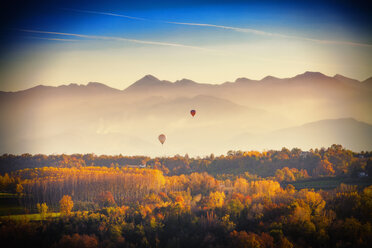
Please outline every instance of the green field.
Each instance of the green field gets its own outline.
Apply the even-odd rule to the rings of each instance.
[[[0,216],[8,215],[21,214],[25,214],[25,210],[24,207],[22,207],[19,201],[20,199],[18,195],[10,193],[0,193]]]
[[[42,216],[38,213],[34,214],[27,214],[25,208],[21,206],[20,201],[19,203],[20,198],[17,194],[7,193],[0,193],[0,220],[2,219],[3,220],[9,218],[13,220],[19,220],[38,221],[42,220]],[[45,215],[45,218],[50,218],[57,217],[61,214],[59,213],[49,213]]]
[[[4,220],[5,219],[17,220],[17,221],[21,220],[34,221],[38,221],[43,220],[42,216],[39,214],[24,214],[20,215],[15,215],[1,216],[0,219]],[[47,213],[44,219],[51,218],[55,218],[60,216],[60,213]]]
[[[315,178],[304,180],[293,182],[284,182],[281,184],[283,188],[284,187],[289,184],[293,185],[296,189],[312,188],[317,190],[321,189],[325,190],[337,188],[341,183],[345,184],[356,185],[359,187],[363,188],[367,186],[372,185],[372,179],[370,178],[357,178],[335,177],[323,177],[321,178]]]

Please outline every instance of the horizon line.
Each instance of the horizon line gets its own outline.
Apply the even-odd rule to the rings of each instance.
[[[368,80],[372,78],[372,76],[369,77],[364,80],[359,80],[352,78],[347,77],[337,73],[333,76],[329,76],[321,72],[315,71],[306,71],[300,74],[297,74],[291,77],[285,77],[281,78],[269,75],[266,76],[258,80],[259,79],[252,79],[245,77],[238,77],[233,81],[227,81],[220,83],[216,84],[208,83],[200,83],[190,79],[186,78],[179,79],[175,81],[174,82],[163,79],[163,80],[153,75],[149,74],[147,74],[139,79],[135,81],[125,88],[121,90],[122,89],[112,87],[108,84],[102,83],[95,81],[90,81],[86,83],[77,83],[61,84],[56,86],[54,85],[39,84],[28,88],[16,90],[14,91],[6,91],[0,90],[0,92],[5,93],[15,93],[32,89],[40,86],[47,87],[56,88],[64,86],[68,86],[75,85],[80,87],[83,86],[87,87],[90,84],[98,84],[103,85],[112,89],[120,91],[124,91],[131,86],[140,80],[144,79],[146,77],[150,76],[154,78],[159,81],[166,81],[170,83],[170,84],[174,84],[179,81],[185,80],[189,80],[196,83],[197,84],[207,85],[218,86],[222,85],[226,83],[236,83],[237,80],[241,79],[245,79],[253,81],[260,82],[264,80],[264,79],[268,77],[272,77],[275,79],[282,80],[295,78],[297,76],[303,75],[307,73],[319,73],[326,77],[330,78],[334,78],[338,75],[352,80],[355,80],[360,83],[363,83]]]

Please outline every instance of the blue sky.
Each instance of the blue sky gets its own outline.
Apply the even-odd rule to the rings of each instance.
[[[27,3],[6,1],[2,3],[0,39],[0,90],[19,90],[40,84],[55,85],[70,83],[86,83],[90,81],[99,81],[117,88],[124,88],[140,77],[150,73],[161,78],[172,80],[187,78],[208,83],[222,83],[242,76],[258,79],[267,75],[286,77],[308,70],[316,70],[330,75],[338,73],[362,80],[370,76],[372,48],[372,23],[366,4],[343,1],[247,1],[89,1],[48,1]]]

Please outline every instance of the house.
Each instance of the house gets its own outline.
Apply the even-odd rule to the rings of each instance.
[[[359,172],[358,177],[361,177],[359,178],[363,177],[367,177],[369,175],[367,173],[363,172]]]
[[[127,164],[126,166],[130,168],[146,168],[147,165],[145,164],[135,165],[131,165]]]
[[[305,158],[310,155],[310,152],[304,151],[303,150],[300,154],[301,159],[302,158]]]

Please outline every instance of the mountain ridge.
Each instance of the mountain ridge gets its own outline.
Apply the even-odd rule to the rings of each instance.
[[[279,129],[267,133],[255,135],[250,133],[243,133],[230,141],[241,147],[248,142],[253,143],[258,147],[265,149],[279,149],[282,147],[292,148],[297,147],[305,148],[305,149],[326,147],[328,145],[337,144],[341,144],[345,147],[354,151],[370,150],[372,146],[372,124],[349,117],[343,118],[324,119],[305,123],[300,125]]]
[[[265,77],[260,80],[255,80],[244,77],[237,78],[235,81],[231,82],[229,81],[218,84],[201,83],[188,79],[184,78],[173,82],[166,80],[161,80],[154,76],[149,74],[136,81],[124,89],[122,90],[115,88],[109,86],[105,84],[97,82],[90,82],[86,84],[79,84],[71,83],[67,85],[52,86],[46,85],[41,84],[33,87],[21,90],[15,91],[0,91],[0,93],[16,93],[23,92],[31,90],[50,90],[64,88],[74,88],[81,89],[98,88],[110,90],[115,91],[119,91],[123,92],[132,90],[137,87],[147,87],[162,86],[160,87],[169,86],[173,87],[176,86],[217,86],[232,85],[242,83],[248,83],[252,82],[261,83],[276,81],[291,80],[320,80],[333,79],[338,81],[343,82],[347,81],[357,83],[367,83],[372,82],[372,77],[362,81],[346,77],[340,74],[337,74],[331,77],[319,72],[314,72],[306,71],[306,72],[287,78],[280,78],[273,76],[269,75]]]

